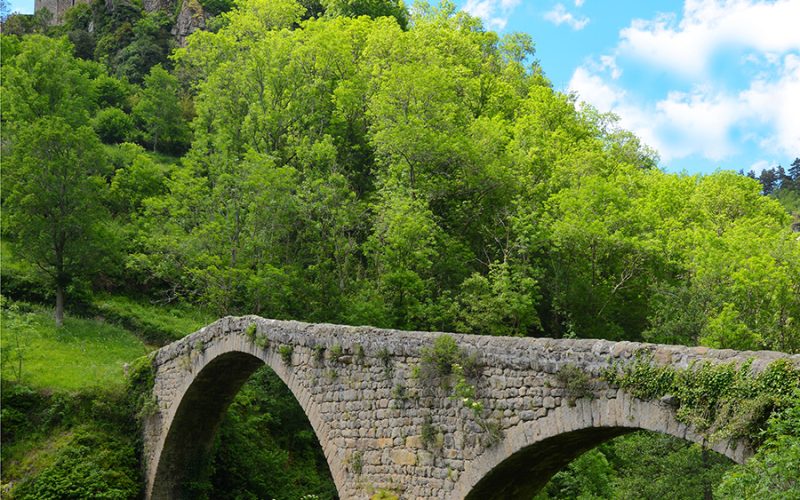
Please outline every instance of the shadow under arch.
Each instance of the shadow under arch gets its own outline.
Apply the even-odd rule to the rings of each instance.
[[[740,464],[753,452],[745,443],[718,442],[709,446],[704,437],[688,426],[677,421],[672,408],[657,401],[642,401],[619,390],[616,398],[605,400],[577,400],[575,407],[563,406],[553,409],[545,417],[518,425],[507,432],[502,442],[477,457],[465,470],[454,487],[452,498],[472,500],[482,499],[530,499],[546,485],[553,475],[583,453],[613,438],[640,430],[646,430],[665,434],[706,446]]]
[[[217,353],[213,348],[201,355],[203,359],[197,365],[201,366],[174,398],[179,402],[176,408],[167,415],[163,424],[167,430],[157,449],[154,474],[146,498],[157,499],[175,499],[190,498],[184,486],[203,470],[212,451],[215,438],[229,406],[246,381],[260,368],[268,366],[289,389],[308,418],[320,444],[320,422],[315,411],[306,407],[310,398],[286,369],[275,369],[278,363],[270,363],[271,359],[263,359],[254,353],[236,350]],[[337,481],[335,463],[323,447],[331,474]]]

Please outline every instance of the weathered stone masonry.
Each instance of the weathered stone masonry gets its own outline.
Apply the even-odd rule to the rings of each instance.
[[[438,387],[423,387],[421,379],[413,376],[422,349],[431,346],[440,333],[411,332],[269,320],[252,316],[239,318],[228,317],[158,351],[153,362],[156,371],[154,391],[159,410],[145,425],[145,455],[148,498],[180,498],[180,485],[210,446],[225,409],[246,379],[262,364],[270,366],[291,390],[306,413],[320,441],[341,499],[368,498],[377,488],[392,490],[403,498],[528,498],[557,471],[580,453],[608,439],[640,428],[660,432],[695,442],[704,442],[702,435],[676,420],[672,408],[665,403],[639,400],[604,383],[599,375],[614,362],[629,363],[642,348],[651,352],[656,362],[683,368],[698,360],[743,362],[752,358],[754,372],[783,356],[800,366],[800,357],[773,352],[743,352],[596,340],[563,340],[495,337],[451,334],[465,351],[478,353],[482,372],[473,381],[484,410],[478,418],[448,391]],[[556,374],[569,363],[592,377],[592,397],[570,398]],[[753,452],[745,444],[718,442],[710,447],[740,463]],[[490,426],[502,430],[502,434],[486,431]]]

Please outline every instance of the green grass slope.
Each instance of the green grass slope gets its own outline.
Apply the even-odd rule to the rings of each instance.
[[[101,321],[70,317],[66,318],[63,328],[55,328],[51,310],[38,306],[13,304],[3,311],[2,339],[0,343],[3,357],[2,370],[3,378],[26,384],[32,388],[54,390],[74,390],[123,385],[125,364],[147,353],[148,349],[142,341],[130,332],[118,326]]]

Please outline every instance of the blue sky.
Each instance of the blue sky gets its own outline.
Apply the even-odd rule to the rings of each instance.
[[[718,168],[756,171],[781,164],[786,167],[800,154],[800,0],[455,0],[461,8],[483,19],[486,27],[502,33],[519,31],[531,34],[537,47],[536,57],[558,91],[575,92],[579,99],[620,116],[620,125],[632,131],[660,153],[662,167],[670,171],[711,172]],[[31,13],[34,0],[11,0],[12,10]]]

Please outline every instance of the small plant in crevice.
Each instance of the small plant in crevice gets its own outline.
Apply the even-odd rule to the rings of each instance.
[[[391,394],[394,402],[395,407],[400,408],[404,407],[406,402],[410,399],[410,397],[406,388],[403,384],[397,383],[392,390]]]
[[[370,496],[370,500],[399,500],[399,496],[392,492],[385,489],[380,489]]]
[[[185,371],[191,371],[192,366],[192,362],[191,351],[185,353],[181,355],[178,361],[180,368]]]
[[[270,344],[270,340],[269,339],[266,335],[262,334],[257,334],[254,340],[254,344],[258,347],[262,349],[264,349],[268,348]]]
[[[356,451],[352,453],[350,458],[349,463],[351,469],[354,474],[359,475],[363,472],[363,453],[360,451]]]
[[[450,397],[461,401],[464,407],[469,408],[473,413],[475,417],[479,417],[484,409],[482,402],[476,400],[476,387],[468,382],[464,374],[464,369],[460,364],[456,363],[452,367],[455,384],[453,389],[454,394]]]
[[[327,370],[326,370],[324,376],[325,374],[325,378],[330,382],[334,382],[337,379],[338,375],[337,371],[335,369],[331,368]]]
[[[205,343],[201,340],[199,339],[194,341],[192,345],[192,352],[199,353],[203,353],[205,350]]]
[[[480,376],[480,366],[476,352],[469,355],[464,349],[460,348],[454,338],[449,335],[441,335],[435,339],[433,346],[421,349],[419,369],[419,379],[428,386],[437,384],[444,390],[449,390],[453,382],[455,366],[461,372],[459,377],[472,378]]]
[[[343,347],[339,344],[335,344],[330,347],[329,351],[330,359],[334,362],[338,362],[344,355]]]
[[[432,449],[436,443],[437,439],[437,430],[433,424],[432,417],[429,415],[425,417],[425,419],[420,429],[421,435],[421,441],[423,446],[427,449]]]
[[[255,323],[250,323],[245,330],[245,335],[251,339],[252,340],[254,340],[256,336],[257,332],[257,324]]]
[[[589,376],[582,370],[575,365],[570,363],[561,367],[555,376],[560,385],[565,389],[569,406],[575,406],[576,400],[579,399],[592,396],[592,390]]]
[[[364,349],[362,345],[358,343],[354,345],[353,349],[353,353],[354,361],[359,364],[362,363],[365,357],[365,353]]]
[[[153,394],[148,398],[144,398],[142,401],[136,416],[137,420],[142,420],[152,416],[158,413],[159,409],[158,400],[155,394]]]
[[[384,347],[377,352],[376,356],[380,360],[382,365],[384,369],[384,374],[387,379],[392,377],[394,372],[394,367],[392,361],[392,356],[389,350]]]
[[[315,361],[319,363],[323,362],[324,360],[325,349],[324,345],[318,344],[314,346],[314,352],[313,356]]]
[[[498,444],[502,441],[504,434],[500,421],[497,419],[481,419],[477,421],[483,432],[480,437],[481,444],[486,448],[490,448]]]
[[[280,356],[282,360],[285,365],[290,366],[293,352],[293,346],[284,344],[279,347],[278,351]]]

